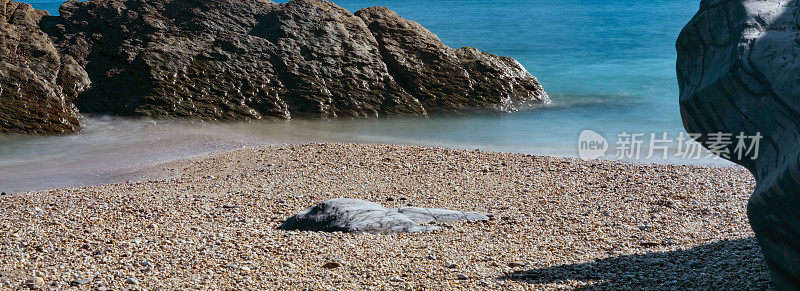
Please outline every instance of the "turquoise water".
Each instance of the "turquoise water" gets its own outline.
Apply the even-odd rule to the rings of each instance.
[[[136,120],[96,117],[88,117],[86,132],[68,137],[8,137],[0,139],[0,169],[15,167],[21,172],[40,167],[50,154],[72,173],[83,171],[76,161],[82,158],[95,160],[93,169],[122,172],[129,168],[96,156],[84,156],[100,149],[111,149],[109,155],[136,164],[158,162],[234,146],[289,142],[332,141],[415,144],[567,156],[577,156],[578,135],[585,129],[596,130],[613,143],[620,132],[669,133],[672,138],[683,131],[677,102],[678,92],[674,63],[676,58],[674,43],[680,30],[696,11],[699,4],[698,0],[604,1],[551,0],[497,1],[452,0],[366,1],[345,0],[334,2],[351,11],[370,6],[387,6],[407,18],[417,21],[439,36],[441,40],[452,47],[470,46],[496,54],[515,58],[538,78],[555,103],[552,107],[504,115],[442,117],[423,119],[400,119],[274,122],[220,125],[216,124]],[[150,144],[153,153],[148,160],[133,154],[137,150],[125,148],[132,143]],[[50,1],[27,1],[56,15],[58,3]],[[0,173],[0,189],[19,176]],[[706,159],[686,161],[669,157],[666,162],[709,163]],[[84,181],[79,178],[63,176],[59,183]],[[181,139],[174,136],[176,131],[193,133]],[[113,128],[126,128],[123,135]],[[67,149],[58,143],[72,144]],[[57,158],[69,155],[68,161]]]

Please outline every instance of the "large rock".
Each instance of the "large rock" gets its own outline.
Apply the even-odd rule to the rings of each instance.
[[[490,219],[485,215],[473,212],[464,212],[444,209],[411,207],[387,208],[375,203],[363,200],[344,198],[335,198],[323,202],[307,209],[287,219],[280,228],[285,230],[324,231],[328,232],[339,231],[349,233],[383,233],[420,232],[438,229],[436,226],[420,225],[435,222],[468,221],[478,221]]]
[[[424,115],[428,112],[445,111],[476,107],[488,107],[503,111],[515,110],[524,104],[540,104],[549,101],[538,82],[515,61],[470,49],[453,50],[446,47],[432,34],[415,23],[401,18],[385,9],[373,9],[356,16],[328,1],[295,0],[281,5],[266,1],[226,0],[108,0],[77,1],[71,0],[60,6],[61,22],[46,28],[57,39],[63,52],[85,66],[95,86],[77,98],[76,105],[84,112],[163,117],[186,117],[229,120],[236,119],[289,118],[299,116],[324,117],[345,117],[399,115]],[[365,20],[377,30],[371,32]],[[390,43],[392,37],[400,38],[398,42]]]
[[[677,43],[678,55],[677,68],[680,87],[681,114],[687,131],[704,134],[700,141],[709,144],[714,144],[716,139],[708,135],[719,132],[733,134],[730,146],[716,148],[717,153],[748,168],[756,178],[757,186],[748,204],[748,214],[751,225],[761,246],[777,287],[781,289],[800,289],[800,57],[800,1],[703,0],[699,11],[681,33]],[[750,154],[741,156],[736,152],[740,133],[753,138],[746,139],[746,146],[754,145],[758,135],[764,136]]]
[[[416,22],[404,19],[386,7],[372,7],[357,11],[355,15],[362,18],[377,41],[384,61],[398,84],[418,99],[429,112],[449,112],[473,109],[494,108],[500,111],[512,111],[526,105],[538,105],[548,102],[547,96],[535,78],[529,74],[521,64],[511,58],[497,56],[469,47],[453,49],[443,44],[437,36]]]
[[[69,133],[81,129],[76,108],[72,103],[79,93],[86,89],[91,84],[86,73],[70,56],[60,56],[50,39],[38,28],[42,17],[48,15],[45,11],[33,9],[30,4],[9,1],[7,7],[0,7],[0,133],[25,133],[56,134]]]

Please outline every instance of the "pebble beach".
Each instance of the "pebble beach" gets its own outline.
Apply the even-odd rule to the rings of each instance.
[[[746,218],[746,203],[755,184],[751,175],[741,167],[624,163],[506,153],[392,145],[338,144],[304,144],[247,148],[162,164],[134,174],[131,182],[94,186],[0,195],[0,289],[163,290],[186,289],[258,290],[447,289],[771,289],[770,276]],[[288,217],[322,201],[339,197],[365,199],[389,207],[411,206],[444,208],[490,214],[490,221],[443,223],[436,231],[387,235],[283,231],[276,228]]]

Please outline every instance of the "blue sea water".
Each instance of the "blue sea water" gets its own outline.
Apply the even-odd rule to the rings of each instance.
[[[17,137],[0,139],[0,167],[32,167],[50,152],[73,157],[80,154],[64,154],[64,142],[77,148],[90,147],[117,148],[109,156],[126,157],[125,145],[117,128],[126,128],[124,138],[129,142],[152,143],[151,147],[165,153],[154,157],[152,162],[205,152],[230,145],[245,145],[281,142],[332,141],[414,144],[566,156],[577,156],[578,134],[587,129],[597,131],[611,142],[610,155],[619,133],[667,132],[672,138],[683,132],[678,105],[678,90],[675,72],[675,40],[683,26],[698,9],[699,0],[602,0],[414,0],[398,1],[376,0],[338,0],[337,4],[353,12],[368,6],[387,6],[404,17],[418,22],[439,36],[442,41],[452,47],[470,46],[496,54],[515,58],[538,78],[554,102],[552,107],[504,115],[380,119],[374,120],[298,121],[219,125],[130,120],[99,117],[88,117],[86,132],[66,137],[45,138]],[[56,14],[60,2],[32,0],[32,6]],[[186,132],[191,127],[192,137],[181,141],[175,140],[174,132]],[[0,187],[12,179],[0,172]],[[142,162],[142,157],[131,157],[127,160]],[[666,162],[687,162],[670,157]],[[688,162],[707,163],[707,158]],[[107,165],[100,155],[97,164]],[[63,161],[67,168],[76,161]],[[170,139],[170,143],[158,144],[162,139]]]

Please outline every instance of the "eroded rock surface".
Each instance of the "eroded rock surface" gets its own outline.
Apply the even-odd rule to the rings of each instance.
[[[473,212],[465,212],[434,208],[405,207],[395,208],[387,208],[375,203],[363,200],[346,198],[334,198],[307,209],[287,219],[280,228],[285,230],[324,231],[328,232],[339,231],[349,233],[383,233],[420,232],[438,229],[438,226],[420,225],[434,222],[471,221],[489,220],[486,215]]]
[[[80,129],[77,111],[71,101],[91,84],[86,73],[70,56],[64,57],[60,56],[49,37],[39,29],[39,21],[48,14],[44,11],[33,9],[30,4],[10,1],[6,7],[0,6],[0,10],[5,9],[4,13],[0,13],[0,133],[24,133],[57,134],[74,132]]]
[[[424,115],[429,112],[450,111],[478,107],[507,111],[515,110],[526,104],[544,104],[549,100],[538,82],[516,61],[467,48],[458,50],[448,48],[432,34],[414,22],[403,19],[384,8],[365,9],[357,16],[328,1],[295,0],[281,5],[266,1],[180,0],[93,0],[89,1],[68,1],[60,8],[61,22],[47,27],[47,31],[54,36],[63,52],[85,66],[95,86],[77,99],[76,104],[84,112],[165,117],[186,117],[229,120],[234,119],[289,118],[300,116],[321,117],[346,117],[400,115]]]
[[[701,142],[709,142],[709,134],[721,132],[733,135],[731,144],[719,152],[722,156],[748,168],[756,177],[757,187],[748,204],[748,214],[751,225],[761,246],[777,287],[788,290],[800,289],[800,58],[800,6],[799,1],[703,0],[699,11],[681,33],[677,43],[678,55],[677,67],[681,93],[680,100],[682,118],[687,131],[704,134]],[[736,155],[737,137],[742,133],[746,136],[764,136],[750,155]]]
[[[437,36],[416,22],[404,19],[386,7],[370,7],[358,11],[354,14],[363,19],[376,39],[384,61],[397,82],[408,92],[415,96],[429,112],[451,112],[489,107],[502,111],[512,111],[526,105],[539,105],[549,100],[536,79],[527,72],[523,66],[511,58],[497,56],[469,47],[454,50],[442,43]]]

